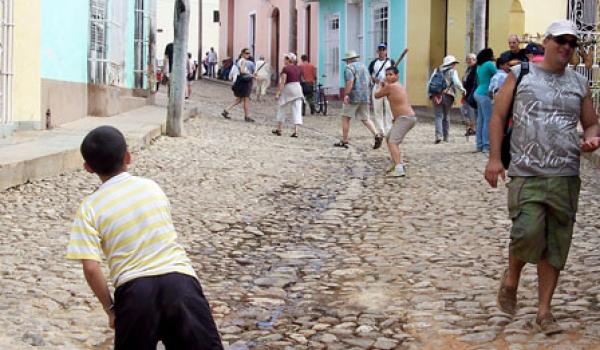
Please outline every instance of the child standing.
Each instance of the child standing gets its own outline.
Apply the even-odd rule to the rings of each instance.
[[[176,232],[171,219],[169,201],[159,186],[151,180],[133,176],[126,172],[131,159],[123,134],[113,127],[103,126],[91,131],[83,140],[81,150],[86,171],[99,175],[102,184],[97,190],[82,201],[73,224],[66,259],[81,260],[86,280],[107,314],[110,327],[115,329],[115,349],[155,349],[159,340],[163,342],[167,349],[223,349],[208,303],[203,294],[201,286],[183,248],[176,241]],[[102,253],[106,257],[113,285],[116,289],[113,302],[106,280],[100,266]]]

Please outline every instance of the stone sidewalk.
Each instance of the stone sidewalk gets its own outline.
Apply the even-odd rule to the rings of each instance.
[[[461,128],[452,126],[451,142],[433,145],[433,125],[421,121],[407,137],[402,147],[408,166],[408,177],[397,180],[382,177],[389,162],[385,149],[372,150],[372,138],[359,122],[352,123],[350,150],[331,147],[340,135],[340,122],[335,109],[330,116],[306,117],[299,139],[292,139],[288,128],[280,138],[270,134],[275,112],[273,100],[250,106],[257,123],[244,123],[239,109],[233,112],[231,122],[218,116],[221,108],[233,100],[228,88],[201,83],[196,85],[193,98],[201,105],[201,117],[187,121],[185,138],[160,137],[134,154],[131,173],[157,180],[172,202],[174,225],[201,281],[223,339],[229,350],[286,349],[411,349],[596,349],[600,347],[600,288],[597,283],[600,264],[597,205],[600,201],[600,179],[590,162],[582,162],[582,190],[574,240],[566,270],[562,274],[553,304],[555,316],[567,332],[548,338],[532,329],[537,297],[535,267],[526,267],[519,291],[519,312],[513,318],[500,312],[494,304],[499,275],[506,264],[509,221],[506,210],[506,188],[490,189],[481,177],[486,158],[473,152],[473,141],[460,136]],[[83,197],[97,189],[98,179],[80,169],[2,191],[0,209],[0,349],[110,349],[113,339],[104,314],[85,282],[79,264],[64,259],[72,216]]]
[[[0,140],[0,192],[5,189],[32,181],[54,176],[81,167],[82,161],[79,150],[80,144],[87,132],[100,125],[111,125],[116,127],[124,133],[132,150],[136,151],[147,145],[164,131],[166,120],[166,111],[163,95],[158,105],[150,105],[108,118],[88,117],[65,124],[51,130],[18,132],[9,138]],[[198,114],[198,108],[187,103],[184,115],[185,119]]]

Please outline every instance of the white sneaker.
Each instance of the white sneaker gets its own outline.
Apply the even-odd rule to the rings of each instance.
[[[398,170],[395,166],[394,169],[392,169],[386,173],[386,177],[402,177],[406,176],[406,172],[405,171],[403,168],[399,169]]]

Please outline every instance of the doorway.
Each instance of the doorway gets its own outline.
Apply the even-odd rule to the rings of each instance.
[[[280,42],[280,12],[278,8],[274,8],[271,18],[271,64],[274,68],[276,73],[274,77],[278,77],[279,71],[279,64]]]
[[[363,28],[363,4],[362,0],[357,1],[348,2],[347,7],[347,15],[346,30],[347,34],[346,41],[346,46],[348,50],[352,50],[357,52],[362,58],[365,58],[363,50],[363,41],[364,37]]]
[[[311,34],[312,36],[311,27],[312,23],[311,12],[311,5],[306,6],[305,19],[305,51],[304,49],[305,54],[309,57],[309,60],[311,60]]]
[[[327,26],[325,51],[326,49],[325,75],[326,73],[325,85],[327,88],[332,89],[337,92],[340,86],[340,32],[339,26],[340,22],[340,14],[332,14],[326,19]]]
[[[446,55],[447,49],[447,0],[433,0],[431,4],[431,19],[430,38],[429,42],[430,48],[430,60],[429,65],[432,70],[441,64],[444,56]]]
[[[251,56],[256,58],[256,50],[255,52],[256,46],[256,14],[254,13],[249,16],[249,46],[253,55]]]

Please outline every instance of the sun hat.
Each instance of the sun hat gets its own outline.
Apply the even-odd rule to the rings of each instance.
[[[352,50],[345,52],[345,56],[342,60],[342,61],[346,61],[351,59],[358,58],[361,56],[357,54],[356,51]]]
[[[455,63],[459,63],[454,56],[450,55],[449,55],[445,57],[444,57],[442,66],[447,66],[451,65]]]
[[[554,37],[564,35],[570,35],[577,36],[577,29],[574,23],[570,20],[560,19],[562,20],[557,20],[551,23],[548,27],[545,34],[547,36],[552,36]]]
[[[297,60],[297,56],[293,53],[289,53],[283,56],[286,57],[291,61],[294,62],[298,61]]]

